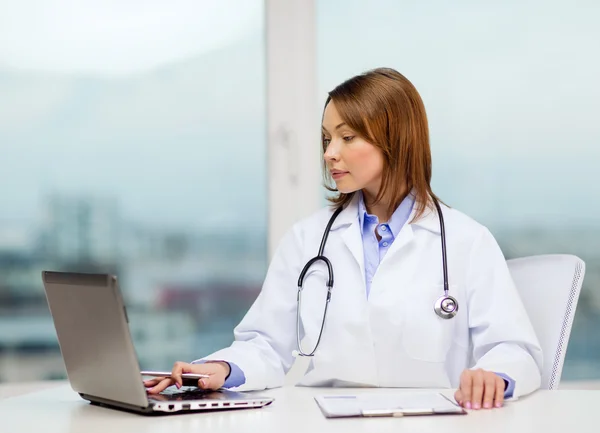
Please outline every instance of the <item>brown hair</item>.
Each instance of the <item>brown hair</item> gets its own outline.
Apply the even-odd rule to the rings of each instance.
[[[334,88],[329,94],[325,107],[333,100],[341,117],[348,126],[364,139],[380,149],[383,154],[384,163],[381,188],[376,198],[376,203],[385,198],[390,200],[389,214],[393,212],[407,194],[412,190],[416,196],[416,211],[414,220],[418,219],[432,203],[431,197],[437,198],[432,192],[430,185],[432,170],[428,125],[425,107],[419,94],[411,82],[400,73],[390,68],[379,68],[351,78]],[[327,199],[337,208],[347,205],[354,196],[355,192],[347,194],[341,193]],[[324,160],[324,173],[325,187],[330,191],[338,191],[331,187],[331,178]],[[326,151],[325,138],[322,134],[322,152]]]

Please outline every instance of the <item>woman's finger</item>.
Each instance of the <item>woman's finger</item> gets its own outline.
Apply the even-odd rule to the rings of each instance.
[[[163,391],[168,387],[174,384],[174,381],[170,378],[165,378],[158,383],[158,384],[151,388],[147,390],[148,393],[153,394],[157,394]]]
[[[144,385],[147,387],[152,387],[156,385],[166,378],[164,377],[161,377],[157,378],[150,379],[143,381]]]
[[[182,373],[191,373],[191,365],[187,363],[180,362],[176,362],[173,367],[171,374],[171,378],[179,389],[183,384]]]
[[[502,407],[503,405],[505,389],[505,383],[503,378],[499,376],[497,376],[498,381],[498,385],[496,387],[495,403],[495,407]]]
[[[480,409],[482,402],[484,387],[484,374],[482,369],[473,371],[472,377],[473,375],[472,388],[472,397],[471,402],[474,409]]]
[[[459,388],[455,393],[454,396],[456,402],[461,406],[463,406],[463,401],[464,399],[463,394]]]
[[[488,409],[492,409],[494,400],[496,393],[496,387],[497,383],[495,374],[487,371],[484,375],[484,385],[483,404],[483,408]]]
[[[473,379],[472,375],[472,371],[466,370],[461,374],[460,385],[460,390],[462,394],[464,407],[471,410],[472,394],[472,383]]]

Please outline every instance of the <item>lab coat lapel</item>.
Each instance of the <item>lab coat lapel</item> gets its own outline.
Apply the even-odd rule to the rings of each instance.
[[[405,224],[400,231],[387,252],[382,261],[383,262],[388,260],[399,252],[414,240],[414,234],[412,226],[409,224]]]
[[[415,218],[417,207],[416,202],[407,222],[402,228],[390,247],[383,260],[382,263],[401,251],[413,241],[415,240],[415,230],[422,228],[439,234],[439,220],[436,212],[428,208],[424,212],[424,213],[418,220],[411,222]]]
[[[357,218],[342,234],[342,238],[345,244],[352,254],[360,268],[361,275],[365,275],[364,254],[361,230],[360,231],[359,222]]]
[[[362,235],[358,215],[358,194],[355,194],[352,200],[340,214],[332,226],[332,231],[340,230],[342,239],[344,243],[349,250],[359,266],[362,276],[365,272],[364,257]]]
[[[426,208],[423,215],[417,220],[412,223],[411,222],[411,226],[425,229],[433,233],[441,234],[440,226],[440,222],[437,211],[432,203],[430,207]],[[447,210],[446,206],[440,203],[441,208],[443,213]],[[408,220],[411,221],[417,209],[413,209],[413,212]]]

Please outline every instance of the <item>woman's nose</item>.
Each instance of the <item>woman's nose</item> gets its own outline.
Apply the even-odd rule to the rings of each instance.
[[[339,151],[333,143],[333,142],[328,145],[324,154],[324,159],[327,161],[334,161],[339,160]]]

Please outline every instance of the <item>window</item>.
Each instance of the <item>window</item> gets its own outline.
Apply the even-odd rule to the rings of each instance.
[[[65,377],[40,278],[41,269],[117,273],[130,315],[132,335],[143,369],[169,369],[176,360],[193,360],[231,343],[233,329],[259,292],[267,266],[266,70],[263,1],[174,1],[165,7],[163,2],[128,3],[114,1],[96,2],[2,2],[0,11],[0,204],[0,381]]]

